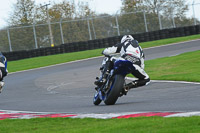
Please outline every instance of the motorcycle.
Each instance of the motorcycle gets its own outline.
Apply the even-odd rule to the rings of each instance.
[[[131,73],[132,70],[135,69],[135,68],[130,60],[117,59],[114,63],[113,67],[112,68],[108,74],[105,80],[106,81],[103,81],[102,85],[97,85],[95,95],[94,93],[93,104],[95,105],[99,105],[103,100],[106,105],[114,105],[119,97],[123,96],[124,95],[129,91],[125,89],[126,84],[125,81],[125,79],[126,75]],[[104,55],[107,60],[107,61],[111,61],[112,55]],[[103,72],[104,70],[105,69],[106,69],[105,65],[102,69]]]
[[[0,81],[0,92],[1,94],[4,84],[4,82],[2,81]]]

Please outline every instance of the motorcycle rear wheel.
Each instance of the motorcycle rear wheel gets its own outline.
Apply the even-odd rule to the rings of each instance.
[[[117,100],[120,95],[120,92],[122,92],[122,90],[124,83],[124,76],[120,75],[115,75],[115,76],[112,81],[112,84],[109,91],[106,95],[104,102],[106,105],[111,105],[115,104]]]

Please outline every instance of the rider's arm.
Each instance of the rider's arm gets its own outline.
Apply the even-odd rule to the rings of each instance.
[[[103,54],[109,55],[110,54],[119,53],[121,49],[121,47],[124,45],[120,43],[118,44],[117,44],[114,46],[106,48],[103,52]]]
[[[109,48],[104,49],[103,54],[107,55],[111,54],[116,53],[117,49],[117,47],[113,46],[111,47],[107,47]]]
[[[141,58],[145,58],[144,52],[143,51],[140,45],[139,47],[141,54]]]
[[[144,62],[145,56],[143,51],[140,45],[139,47],[141,55],[141,59],[140,57],[141,63],[141,67],[143,70],[145,66]]]

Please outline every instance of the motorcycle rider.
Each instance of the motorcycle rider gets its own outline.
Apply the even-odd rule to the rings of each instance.
[[[5,56],[0,52],[0,94],[2,91],[2,87],[3,89],[4,83],[3,79],[6,75],[7,76],[8,71],[7,68],[7,61]]]
[[[133,40],[135,39],[130,35],[124,35],[121,40],[121,43],[119,43],[114,46],[106,48],[102,53],[105,55],[113,54],[116,53],[120,53],[120,57],[118,59],[113,57],[109,60],[105,58],[100,69],[101,71],[105,67],[104,71],[102,71],[102,75],[99,79],[98,77],[94,84],[98,86],[102,84],[105,80],[110,71],[113,67],[115,61],[119,59],[122,60],[128,60],[132,62],[135,69],[131,72],[133,76],[134,76],[139,79],[129,83],[124,87],[125,91],[128,91],[129,89],[138,87],[146,85],[149,83],[150,83],[150,79],[148,75],[144,70],[144,57],[145,59],[144,53],[142,49],[139,45],[137,40]]]

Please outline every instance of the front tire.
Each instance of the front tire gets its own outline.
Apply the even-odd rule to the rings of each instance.
[[[97,90],[94,95],[93,102],[94,105],[99,105],[101,102],[102,101],[99,96],[99,92]]]
[[[109,91],[106,95],[104,102],[106,105],[111,105],[115,104],[117,100],[120,95],[120,92],[122,92],[122,90],[124,83],[124,76],[120,75],[115,75],[114,79],[113,79],[111,84],[112,84],[110,88],[109,87]]]

